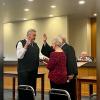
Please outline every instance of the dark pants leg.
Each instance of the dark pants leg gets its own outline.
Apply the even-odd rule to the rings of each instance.
[[[36,85],[37,73],[33,71],[30,71],[28,77],[29,84],[28,82],[28,84],[34,88],[35,94],[36,96]]]
[[[18,85],[29,85],[33,87],[35,91],[36,94],[36,79],[37,73],[33,71],[24,71],[26,72],[22,72],[18,73]]]
[[[50,82],[51,88],[58,89],[62,89],[66,90],[66,83],[64,84],[57,84],[51,81]]]
[[[67,88],[66,89],[69,93],[71,97],[71,100],[77,100],[77,96],[76,87],[76,79],[71,80],[70,82],[66,84]]]
[[[60,93],[59,95],[56,95],[56,92],[55,95],[54,94],[50,94],[50,100],[68,100],[68,98],[63,95],[60,95],[60,94],[62,94],[62,92],[60,93],[60,91],[57,92]],[[56,84],[54,82],[50,82],[51,85],[51,88],[54,88],[54,89],[63,89],[63,90],[66,90],[66,83],[65,84],[60,84],[58,85],[58,84]]]
[[[28,85],[28,72],[26,71],[24,72],[19,72],[18,75],[18,85]]]

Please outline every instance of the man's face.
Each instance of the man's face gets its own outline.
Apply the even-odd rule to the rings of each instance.
[[[89,55],[85,52],[82,52],[81,55],[81,57],[87,57]]]
[[[52,42],[52,45],[51,45],[54,50],[56,46],[55,43]]]
[[[61,37],[62,43],[63,45],[65,38],[64,37]]]
[[[36,39],[36,32],[31,32],[30,36],[29,34],[29,38],[32,42],[33,41]]]

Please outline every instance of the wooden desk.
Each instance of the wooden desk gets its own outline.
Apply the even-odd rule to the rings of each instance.
[[[15,87],[16,83],[15,85],[16,81],[17,76],[18,78],[18,73],[15,71],[6,71],[8,72],[4,72],[4,76],[7,77],[12,77],[12,84],[13,82],[12,92],[13,100],[15,100]],[[44,73],[38,73],[37,78],[41,78],[41,100],[44,100]]]
[[[87,77],[81,77],[79,78],[78,76],[77,83],[77,90],[78,94],[77,92],[78,100],[81,100],[81,84],[84,83],[91,83],[92,84],[97,82],[96,77],[97,76],[91,76]]]
[[[92,76],[96,76],[96,65],[94,64],[90,65],[92,64],[87,65],[86,62],[80,62],[76,63],[78,64],[78,77],[85,77]],[[45,73],[45,78],[44,76],[45,80],[44,83],[45,81],[44,85],[45,83],[45,90],[44,88],[45,92],[49,92],[50,88],[50,83],[48,77],[48,69],[44,66],[39,66],[38,71],[40,73]],[[8,64],[12,62],[10,62],[8,63],[4,66],[4,70],[5,72],[12,71],[10,72],[14,71],[17,71],[17,64],[13,65],[10,65]],[[11,89],[12,87],[12,78],[8,77],[5,77],[4,79],[4,83],[5,89]],[[82,92],[82,96],[88,96],[89,95],[88,88],[89,90],[88,85],[88,84],[81,83],[83,84],[81,84]],[[40,83],[41,79],[37,79],[37,90],[40,91],[41,89],[41,81]],[[94,92],[96,92],[96,86],[94,83],[93,86]]]
[[[95,76],[96,77],[96,62],[77,62],[77,65],[78,65],[78,77],[82,78],[81,77],[91,77],[91,76]],[[88,96],[89,95],[90,96],[90,94],[92,94],[93,92],[96,92],[97,89],[96,89],[96,84],[88,84],[88,83],[85,83],[84,82],[81,85],[82,92],[81,93],[82,93],[82,96]],[[90,90],[90,91],[87,90]],[[91,92],[90,91],[91,91]]]

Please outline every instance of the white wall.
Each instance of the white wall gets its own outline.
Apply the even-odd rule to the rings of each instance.
[[[18,59],[16,57],[16,45],[17,41],[21,39],[26,38],[26,33],[28,29],[33,28],[37,30],[37,35],[36,39],[37,37],[36,41],[40,48],[41,48],[42,44],[43,44],[42,39],[43,32],[44,33],[46,33],[48,37],[48,42],[51,43],[52,39],[53,38],[60,34],[64,34],[66,37],[68,41],[68,35],[67,37],[68,31],[68,21],[66,15],[65,17],[61,17],[49,18],[45,19],[33,20],[21,22],[9,23],[4,24],[4,52],[5,60],[10,61],[10,60],[14,60]]]
[[[76,56],[78,57],[82,51],[87,51],[90,56],[91,52],[91,35],[90,22],[88,18],[72,17],[62,16],[64,17],[59,17],[43,19],[33,20],[25,21],[21,22],[9,23],[4,24],[4,55],[6,58],[4,59],[8,61],[11,60],[17,60],[16,55],[16,47],[15,47],[18,40],[25,38],[26,38],[26,33],[28,29],[33,28],[37,30],[37,37],[36,41],[41,49],[42,43],[43,45],[42,38],[43,33],[46,33],[48,37],[48,42],[51,43],[52,39],[58,35],[60,34],[64,34],[71,45],[75,48]]]
[[[3,29],[2,16],[1,17],[2,13],[1,12],[0,17],[0,100],[3,100]],[[0,9],[1,11],[1,7]]]
[[[0,62],[3,56],[3,24],[1,20],[0,18]]]
[[[86,18],[75,17],[71,17],[70,19],[69,17],[69,43],[73,46],[74,46],[76,53],[77,58],[83,50],[84,51],[88,52],[89,55],[91,55],[91,30],[90,23],[90,19]]]

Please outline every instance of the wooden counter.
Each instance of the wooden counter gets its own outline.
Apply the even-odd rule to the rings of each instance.
[[[88,76],[96,76],[96,64],[92,63],[93,64],[88,64],[85,62],[78,62],[78,77],[82,77],[85,76],[83,77]],[[46,73],[45,76],[45,90],[46,92],[50,90],[50,85],[48,77],[48,71],[46,67],[42,65],[40,66],[39,67],[38,72],[42,73],[40,72]],[[17,63],[9,63],[7,61],[4,67],[4,71],[16,71],[17,67]],[[12,85],[11,81],[11,78],[4,78],[4,88],[7,89],[11,89],[11,83]],[[82,84],[82,95],[88,95],[89,94],[88,91],[88,84]],[[39,78],[37,81],[37,90],[40,91],[41,87],[40,80]],[[95,89],[94,93],[96,90],[96,85],[94,85],[94,91]],[[16,85],[17,87],[17,82]]]
[[[79,79],[81,77],[91,77],[91,76],[95,77],[96,75],[96,62],[91,62],[93,63],[85,63],[79,67],[78,68],[78,75]],[[89,91],[89,87],[88,83],[83,83],[82,86],[82,93],[81,91],[82,95],[89,95],[88,89]],[[94,92],[96,92],[96,86],[94,83],[93,88]],[[84,62],[80,62],[78,63],[82,63]]]

